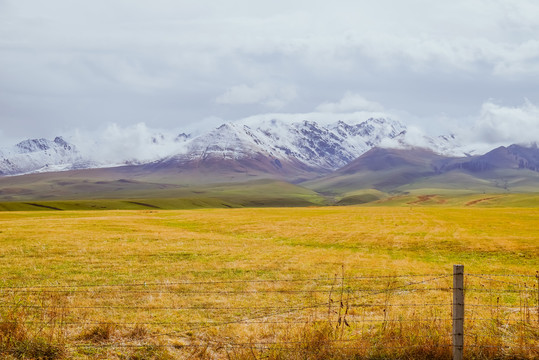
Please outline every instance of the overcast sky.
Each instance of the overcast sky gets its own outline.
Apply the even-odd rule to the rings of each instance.
[[[493,143],[537,140],[539,131],[539,0],[377,0],[324,1],[312,0],[212,0],[0,0],[0,138],[3,142],[31,137],[50,137],[75,131],[96,132],[113,126],[120,130],[142,124],[149,129],[191,130],[197,127],[210,128],[222,122],[271,113],[294,114],[323,113],[332,118],[359,111],[383,113],[433,134],[454,131],[473,133],[476,139]]]

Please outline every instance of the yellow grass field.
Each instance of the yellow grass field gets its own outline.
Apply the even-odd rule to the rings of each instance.
[[[0,352],[13,358],[148,359],[200,358],[272,358],[276,359],[371,358],[450,358],[452,264],[464,264],[469,289],[466,300],[478,307],[468,307],[470,333],[476,334],[467,342],[476,346],[467,350],[471,358],[490,358],[496,354],[532,358],[537,354],[539,293],[534,275],[539,268],[539,208],[367,207],[318,207],[310,208],[218,209],[163,211],[116,211],[0,212],[0,274],[2,325],[0,329]],[[494,321],[507,321],[503,335]]]

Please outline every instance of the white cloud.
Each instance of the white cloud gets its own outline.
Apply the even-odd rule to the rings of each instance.
[[[98,163],[102,162],[120,164],[137,160],[144,161],[153,161],[173,154],[179,152],[183,147],[183,143],[174,141],[180,133],[179,131],[166,131],[151,129],[144,123],[139,123],[134,125],[123,127],[117,124],[113,123],[107,125],[102,131],[84,132],[77,130],[70,135],[66,136],[69,141],[73,142],[82,153]]]
[[[328,102],[318,105],[315,110],[321,112],[340,113],[360,111],[378,112],[383,111],[383,107],[378,103],[368,100],[362,96],[358,94],[347,92],[344,96],[340,101],[335,103]]]
[[[221,95],[216,98],[216,102],[220,104],[261,104],[268,107],[277,109],[284,106],[297,97],[297,95],[295,87],[291,85],[266,82],[262,82],[251,86],[245,84],[234,86],[228,89]]]
[[[539,107],[527,100],[522,106],[516,107],[505,107],[489,101],[483,104],[480,115],[475,124],[472,136],[478,140],[484,142],[491,144],[502,144],[534,142],[539,141]]]

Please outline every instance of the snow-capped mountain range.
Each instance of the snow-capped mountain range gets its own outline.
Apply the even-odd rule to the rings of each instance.
[[[0,175],[15,175],[28,173],[115,166],[130,164],[159,163],[170,161],[182,162],[208,160],[238,160],[262,157],[272,159],[276,164],[293,162],[322,173],[333,171],[346,165],[374,147],[408,147],[417,146],[408,139],[406,126],[394,120],[380,118],[376,119],[372,118],[354,123],[339,122],[327,124],[312,121],[287,122],[276,119],[268,120],[258,120],[248,119],[224,124],[217,128],[197,136],[182,134],[173,137],[175,144],[173,152],[165,156],[141,158],[126,157],[119,163],[116,157],[107,158],[106,154],[88,149],[81,151],[79,146],[57,136],[54,140],[40,139],[32,139],[21,142],[12,147],[0,149]],[[437,153],[454,154],[458,151],[458,143],[453,135],[434,138],[423,137],[421,146],[426,146]],[[146,143],[158,146],[172,137],[160,134],[153,134]],[[95,158],[96,153],[100,153],[100,159]],[[96,147],[101,146],[96,142]]]

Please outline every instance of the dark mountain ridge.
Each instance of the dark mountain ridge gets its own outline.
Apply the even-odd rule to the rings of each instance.
[[[539,150],[535,144],[529,147],[514,144],[507,147],[501,146],[483,155],[470,157],[461,159],[455,159],[447,163],[441,170],[448,171],[455,169],[463,169],[474,173],[478,173],[502,168],[511,169],[527,169],[533,171],[539,171]]]
[[[439,155],[428,149],[421,148],[393,149],[373,148],[358,158],[342,168],[325,176],[304,183],[304,185],[317,191],[333,193],[344,193],[359,189],[374,189],[386,192],[408,191],[409,189],[428,188],[463,189],[474,191],[497,191],[501,188],[506,191],[539,191],[539,150],[536,146],[528,147],[520,145],[513,145],[506,147],[499,147],[483,155],[464,157],[450,157]]]

